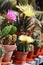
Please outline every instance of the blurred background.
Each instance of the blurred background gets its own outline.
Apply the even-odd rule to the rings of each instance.
[[[12,9],[17,10],[15,7],[15,5],[19,4],[20,3],[22,5],[26,5],[28,2],[28,4],[32,4],[33,5],[35,9],[39,10],[43,10],[43,0],[0,0],[0,12],[2,12],[2,13],[8,10],[8,9]]]

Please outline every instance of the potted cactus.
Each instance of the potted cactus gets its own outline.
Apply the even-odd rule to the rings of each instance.
[[[31,49],[29,46],[31,42],[33,42],[33,39],[30,37],[26,35],[22,35],[18,37],[18,39],[17,39],[17,51],[15,51],[15,62],[19,64],[26,62],[27,57],[28,53]],[[31,40],[30,39],[31,39]],[[30,41],[29,41],[30,40]]]
[[[34,46],[34,57],[33,55],[34,58],[38,57],[41,49],[41,41],[40,40],[36,40],[32,43]]]
[[[31,62],[35,59],[33,57],[34,55],[34,46],[33,45],[29,45],[30,50],[27,56],[26,62]]]
[[[15,34],[17,30],[18,29],[14,26],[12,25],[8,25],[6,26],[2,29],[2,33],[1,37],[3,41],[2,43],[6,53],[4,55],[3,61],[8,62],[11,60],[11,55],[12,57],[13,52],[16,48],[16,42],[15,44],[17,37],[17,35]]]
[[[10,61],[14,50],[16,49],[16,43],[15,42],[17,37],[16,34],[11,35],[13,36],[9,35],[7,35],[3,43],[4,45],[3,46],[5,50],[6,53],[4,55],[3,61],[7,61],[7,62]],[[8,59],[9,60],[7,60],[7,59]]]

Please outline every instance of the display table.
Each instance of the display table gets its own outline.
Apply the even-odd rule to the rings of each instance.
[[[43,63],[43,56],[39,56],[38,58],[35,58],[35,60],[29,63],[21,64],[10,64],[13,65],[38,65],[42,63]]]

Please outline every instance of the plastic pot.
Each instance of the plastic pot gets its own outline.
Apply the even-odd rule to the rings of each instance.
[[[5,49],[5,53],[4,56],[3,61],[8,62],[10,62],[13,52],[16,48],[16,45],[3,45]]]

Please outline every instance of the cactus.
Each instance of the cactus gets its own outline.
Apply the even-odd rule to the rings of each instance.
[[[11,27],[7,26],[2,30],[2,37],[8,34],[10,31],[12,27],[10,26]]]
[[[28,0],[18,0],[18,2],[22,5],[27,5],[28,4]]]
[[[29,51],[28,44],[24,43],[26,44],[20,43],[17,47],[18,51],[22,52],[26,52]]]
[[[0,0],[0,11],[2,12],[6,11],[11,8],[15,6],[17,3],[17,1],[15,0]]]
[[[20,16],[18,16],[17,21],[15,24],[15,26],[16,26],[18,31],[27,31],[29,27],[30,23],[30,19],[24,15],[22,14],[24,13],[20,14]]]
[[[14,34],[17,30],[17,28],[15,26],[11,25],[7,26],[5,26],[3,30],[2,28],[2,37],[3,37],[9,34]]]
[[[2,47],[0,45],[0,57],[2,57],[4,52]]]
[[[41,46],[42,45],[41,42],[42,41],[36,40],[32,43],[34,46]]]
[[[27,43],[23,44],[25,43],[21,43],[17,46],[17,50],[20,52],[24,52],[33,51],[34,49],[33,45],[25,44]]]
[[[3,44],[6,45],[14,45],[16,41],[17,37],[17,35],[15,34],[11,35],[7,35],[5,38],[4,40],[3,38]]]
[[[30,37],[26,35],[20,35],[22,36],[18,36],[20,37],[18,38],[16,43],[17,45],[17,50],[21,52],[25,52],[32,51],[33,50],[33,46],[29,43],[31,43],[33,42],[31,37]],[[31,42],[29,42],[29,41],[30,41]]]

